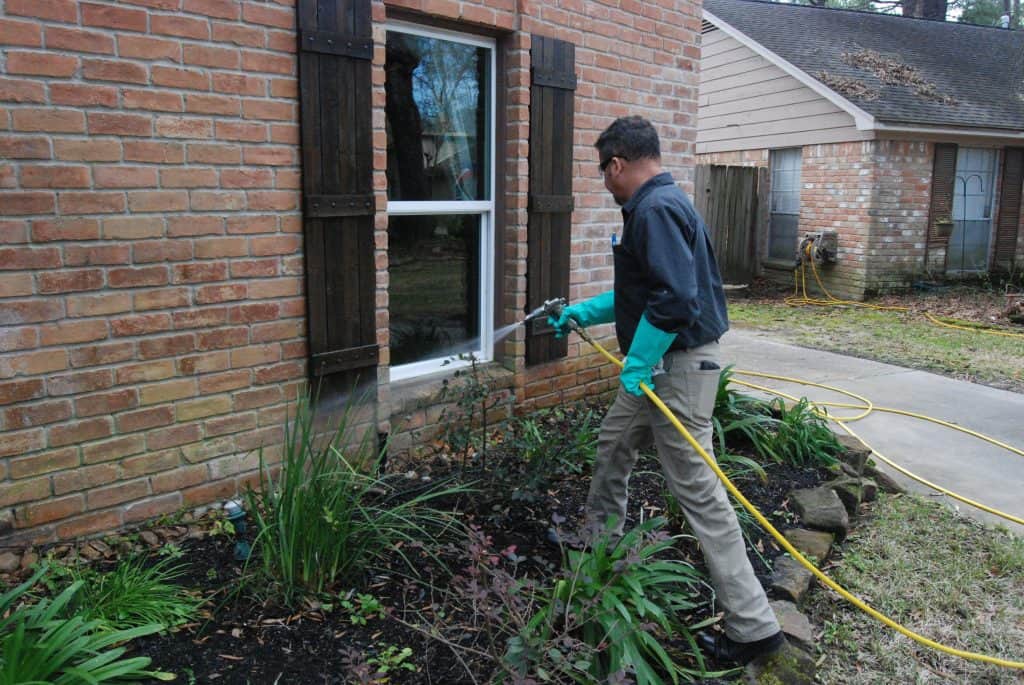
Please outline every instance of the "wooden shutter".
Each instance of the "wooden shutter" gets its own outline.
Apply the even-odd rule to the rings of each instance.
[[[551,297],[568,297],[571,231],[574,93],[576,86],[573,44],[564,41],[533,35],[531,41],[531,81],[527,287],[527,311],[531,311]],[[536,320],[527,331],[526,364],[535,364],[566,356],[568,341],[555,339],[553,330],[545,320]]]
[[[1024,182],[1024,148],[1006,148],[1004,152],[1004,160],[1002,176],[994,255],[994,265],[1008,271],[1013,269],[1017,246],[1022,194],[1022,182]]]
[[[299,0],[299,63],[305,247],[311,378],[314,389],[330,393],[350,390],[357,378],[361,382],[375,382],[378,357],[375,318],[374,212],[371,101],[371,60],[373,53],[370,0]]]
[[[935,226],[937,219],[947,219],[952,218],[953,198],[956,170],[957,146],[953,144],[937,143],[935,147],[933,169],[931,198],[927,236],[928,245],[946,246],[948,239],[948,234],[940,235]]]

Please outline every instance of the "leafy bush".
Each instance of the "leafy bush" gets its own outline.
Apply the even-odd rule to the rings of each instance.
[[[545,490],[552,481],[570,475],[580,474],[593,463],[596,453],[600,421],[592,409],[575,407],[539,411],[528,417],[516,420],[510,425],[506,444],[522,458],[522,472],[516,475],[518,483],[512,499],[532,499]],[[507,473],[499,469],[496,473],[502,480],[510,480]]]
[[[152,661],[147,657],[123,658],[127,648],[120,645],[133,639],[161,631],[165,627],[157,622],[123,630],[109,630],[100,619],[86,619],[77,614],[61,619],[83,586],[82,580],[74,582],[53,599],[41,599],[33,603],[22,603],[29,592],[48,572],[43,568],[36,572],[29,580],[0,596],[0,685],[12,685],[24,683],[51,683],[55,685],[76,685],[82,683],[121,683],[138,682],[152,678],[172,680],[174,675],[146,670]]]
[[[467,491],[465,487],[433,485],[413,495],[392,487],[385,479],[372,475],[378,471],[380,457],[366,435],[358,443],[350,440],[354,404],[349,402],[333,430],[323,435],[315,424],[315,412],[308,398],[299,398],[293,420],[285,423],[282,465],[275,480],[264,466],[262,450],[260,489],[246,493],[249,510],[255,521],[256,536],[253,543],[253,556],[258,558],[266,578],[278,584],[283,600],[290,605],[301,595],[322,593],[343,582],[350,585],[357,584],[372,564],[395,552],[415,572],[416,562],[407,558],[402,542],[411,549],[422,549],[448,528],[458,525],[454,514],[427,506],[433,500]],[[341,451],[349,447],[349,457]]]
[[[80,583],[82,588],[69,604],[68,609],[88,620],[96,619],[109,629],[119,630],[154,624],[174,627],[191,621],[202,601],[171,582],[185,573],[186,565],[171,566],[172,558],[165,558],[147,566],[145,558],[140,556],[122,562],[111,572],[102,572],[87,566],[68,566],[65,571],[72,581]]]
[[[804,398],[789,408],[781,397],[771,401],[771,407],[777,418],[774,431],[767,439],[763,453],[778,462],[785,463],[800,467],[829,466],[837,463],[836,457],[843,449],[825,420],[817,414],[808,399]]]
[[[660,685],[666,678],[673,683],[703,674],[703,662],[693,637],[681,620],[681,615],[697,607],[695,586],[703,582],[700,573],[688,563],[668,557],[675,540],[660,530],[665,524],[665,518],[654,518],[634,528],[616,542],[600,536],[584,551],[568,550],[566,576],[556,581],[545,603],[518,636],[510,641],[505,664],[520,679],[533,669],[543,680],[550,672],[535,667],[542,660],[561,666],[561,676],[581,684],[631,676],[638,685]],[[699,669],[685,668],[664,646],[679,637],[689,644],[689,653],[697,662]],[[590,649],[579,649],[579,642]]]

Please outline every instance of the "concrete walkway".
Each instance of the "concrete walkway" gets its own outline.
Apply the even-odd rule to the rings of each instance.
[[[771,334],[733,329],[723,339],[723,362],[744,370],[794,377],[838,387],[866,397],[876,405],[920,413],[963,426],[1024,450],[1024,395],[995,389],[926,372],[790,345],[772,339]],[[876,412],[863,419],[850,423],[850,427],[876,450],[909,471],[963,496],[1024,519],[1024,457],[951,429],[928,422],[888,413]],[[948,498],[879,464],[884,469],[913,491],[936,496],[978,520],[1002,523],[1019,535],[1024,535],[1024,527]],[[746,380],[818,401],[853,402],[848,398],[826,390],[765,379],[737,376],[738,380]],[[834,413],[851,417],[857,410],[834,409]]]

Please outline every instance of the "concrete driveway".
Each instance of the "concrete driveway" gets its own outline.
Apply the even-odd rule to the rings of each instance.
[[[722,339],[723,361],[740,369],[800,378],[838,387],[864,396],[876,405],[925,414],[977,431],[1020,449],[1024,449],[1024,395],[957,380],[930,373],[782,343],[765,333],[733,329]],[[921,420],[877,411],[848,425],[869,445],[905,469],[961,495],[1024,519],[1024,457],[951,429]],[[879,464],[910,490],[938,497],[963,513],[982,521],[1002,523],[1019,535],[1024,534],[1023,527],[940,494]],[[811,400],[849,402],[854,400],[822,389],[769,380],[738,376],[739,380],[747,380]],[[850,416],[858,411],[835,409],[834,413]]]

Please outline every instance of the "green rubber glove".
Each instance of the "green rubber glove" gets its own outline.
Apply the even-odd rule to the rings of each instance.
[[[552,317],[548,317],[548,321],[556,330],[556,338],[561,338],[568,334],[570,318],[574,320],[581,326],[585,328],[590,326],[614,321],[614,291],[608,291],[579,303],[567,306],[563,309],[560,317],[556,320]]]
[[[628,352],[620,377],[620,381],[624,388],[632,394],[639,396],[644,395],[639,384],[644,383],[653,390],[654,386],[652,380],[652,367],[656,366],[677,336],[677,333],[668,333],[652,325],[644,315],[640,320]]]

